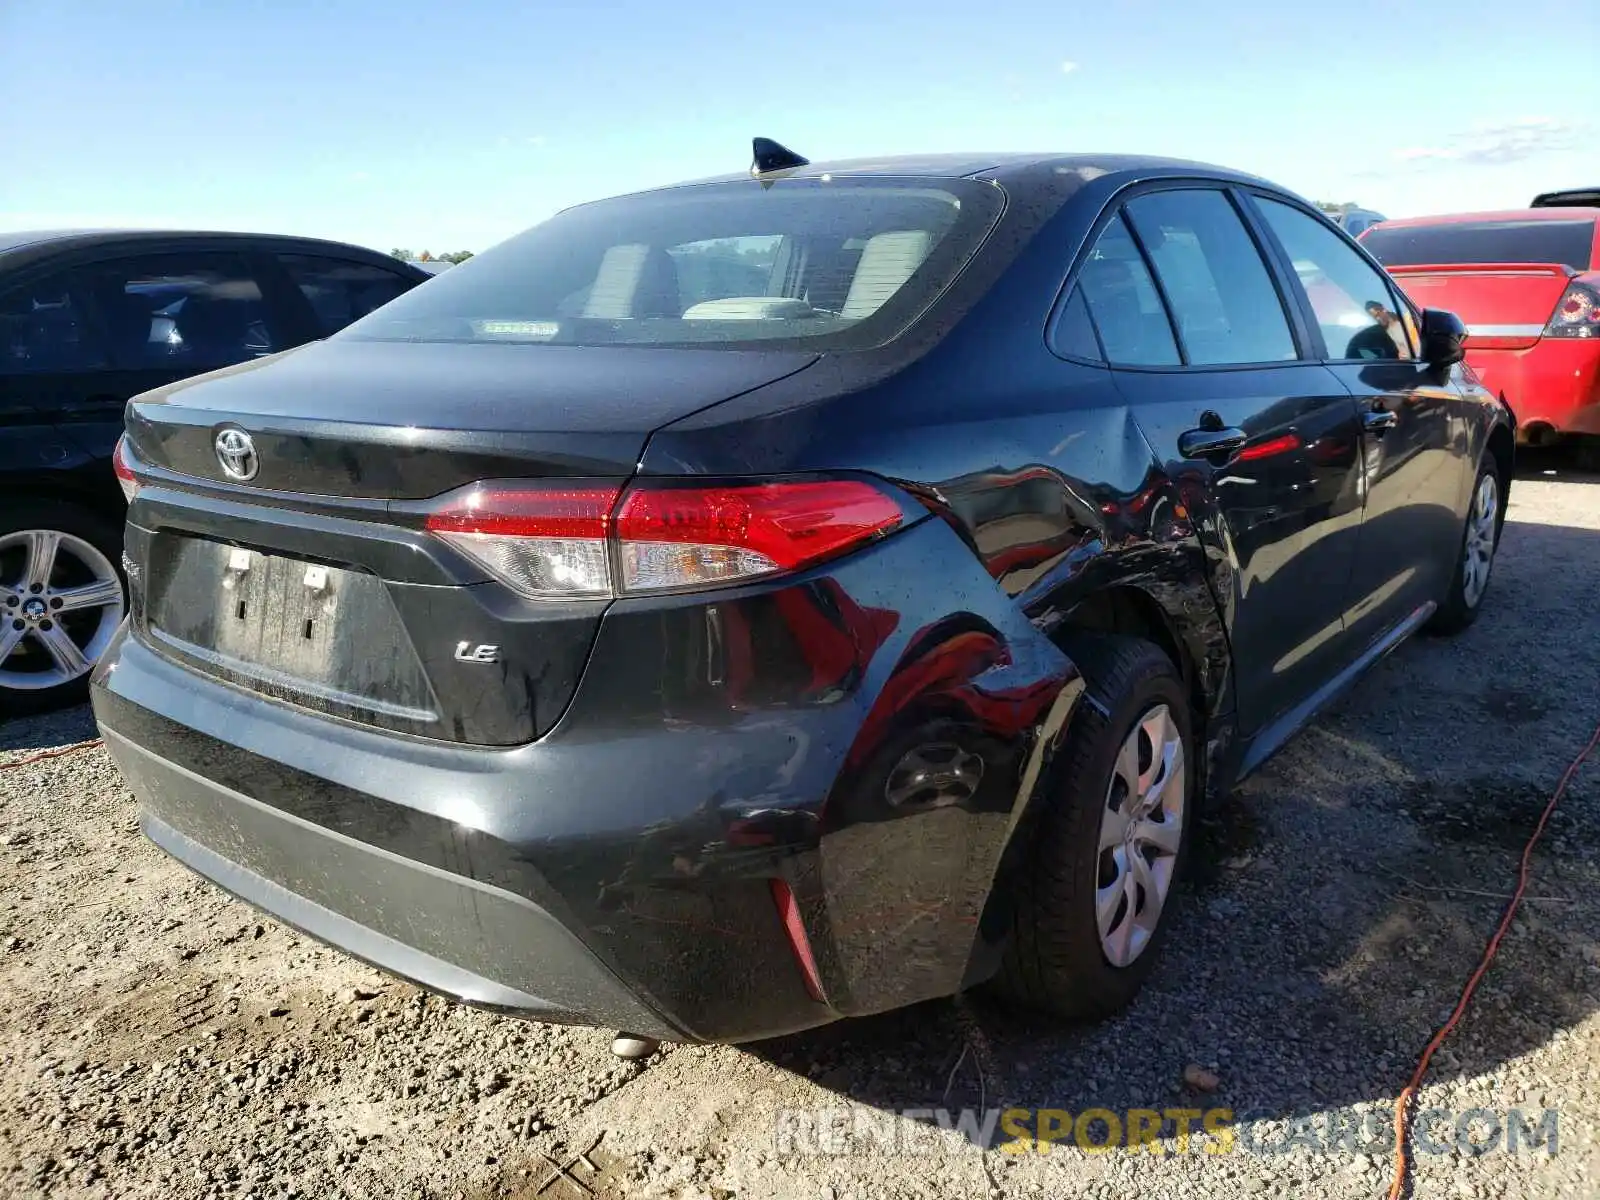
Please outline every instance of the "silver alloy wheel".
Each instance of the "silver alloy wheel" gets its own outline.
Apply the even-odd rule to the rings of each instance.
[[[89,672],[108,646],[125,612],[123,587],[112,565],[103,553],[82,538],[56,530],[22,530],[0,536],[0,564],[14,558],[20,562],[21,574],[0,575],[0,690],[39,691],[69,683]]]
[[[1480,480],[1468,517],[1462,572],[1463,598],[1468,608],[1476,608],[1487,587],[1495,551],[1499,506],[1498,477],[1490,470]]]
[[[1095,911],[1103,954],[1114,967],[1127,967],[1145,950],[1156,930],[1172,884],[1186,816],[1187,790],[1182,736],[1166,704],[1156,704],[1141,716],[1119,750],[1108,789],[1099,832],[1099,876],[1095,898]]]

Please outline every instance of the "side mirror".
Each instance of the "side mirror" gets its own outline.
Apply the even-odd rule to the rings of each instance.
[[[1445,367],[1460,362],[1464,357],[1464,343],[1468,330],[1456,313],[1441,309],[1425,309],[1422,313],[1420,336],[1421,340],[1421,359],[1432,367]]]

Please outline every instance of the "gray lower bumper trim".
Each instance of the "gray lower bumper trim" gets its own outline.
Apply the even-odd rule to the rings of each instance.
[[[501,1010],[519,1010],[533,1017],[553,1007],[532,995],[500,985],[412,948],[312,902],[267,879],[244,870],[146,812],[140,818],[141,829],[148,838],[173,858],[242,900],[284,922],[394,974],[465,1002]]]
[[[630,991],[579,940],[544,909],[525,898],[370,845],[255,800],[170,762],[102,725],[107,748],[139,800],[141,825],[148,838],[183,864],[253,906],[377,968],[463,1002],[536,1020],[609,1026],[668,1040],[685,1038]]]

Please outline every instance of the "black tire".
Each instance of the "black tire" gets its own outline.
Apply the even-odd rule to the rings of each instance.
[[[1572,452],[1573,463],[1578,471],[1600,473],[1600,436],[1590,435],[1580,435],[1574,441]]]
[[[123,522],[76,502],[52,498],[25,500],[6,498],[0,505],[0,538],[24,530],[45,529],[58,531],[82,540],[100,552],[112,567],[123,590],[124,611],[126,604],[126,579],[122,570]],[[88,699],[89,673],[54,687],[33,690],[15,688],[0,682],[0,715],[13,716],[37,714],[84,702]],[[0,561],[0,584],[14,583],[4,563]]]
[[[1486,452],[1475,477],[1467,517],[1464,521],[1457,555],[1447,589],[1436,611],[1424,628],[1429,635],[1450,636],[1461,633],[1474,623],[1487,595],[1505,516],[1505,482],[1492,455]],[[1486,477],[1494,479],[1496,508],[1493,535],[1484,582],[1475,595],[1468,586],[1466,568],[1481,490]]]
[[[1046,802],[1013,885],[1016,903],[1011,939],[995,984],[1001,994],[1023,1006],[1070,1019],[1100,1019],[1129,1006],[1156,964],[1169,924],[1175,889],[1180,887],[1193,824],[1197,818],[1192,723],[1187,691],[1173,662],[1157,646],[1137,638],[1092,634],[1067,649],[1090,684],[1051,767]],[[1162,703],[1167,706],[1181,739],[1185,763],[1181,836],[1167,899],[1145,948],[1126,966],[1114,966],[1104,952],[1095,914],[1095,896],[1102,864],[1098,843],[1119,750],[1144,715]]]

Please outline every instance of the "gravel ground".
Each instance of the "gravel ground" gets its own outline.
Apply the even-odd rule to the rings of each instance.
[[[1383,1121],[1430,1033],[1450,1009],[1510,891],[1520,847],[1562,770],[1599,721],[1600,482],[1539,459],[1521,472],[1485,618],[1461,640],[1407,645],[1251,781],[1201,836],[1195,875],[1163,964],[1133,1010],[1109,1024],[1070,1028],[1024,1023],[976,1000],[939,1003],[748,1048],[671,1047],[641,1066],[612,1058],[607,1033],[522,1024],[447,1005],[306,941],[195,879],[139,839],[127,790],[99,749],[0,773],[0,1194],[11,1196],[195,1197],[754,1198],[1380,1196],[1388,1177]],[[1600,1196],[1600,761],[1579,774],[1534,860],[1530,897],[1461,1027],[1435,1062],[1421,1108],[1558,1111],[1558,1152],[1460,1147],[1417,1157],[1417,1196]],[[931,1116],[884,1117],[889,1110],[989,1105],[1066,1109],[1232,1109],[1233,1153],[1198,1135],[1182,1153],[1170,1121],[1153,1149],[1103,1154],[1060,1143],[1049,1154],[984,1151]],[[95,736],[88,713],[76,710],[0,729],[0,759]],[[869,1118],[839,1143],[808,1138],[794,1111],[847,1110]],[[1357,1131],[1329,1146],[1331,1121]]]

